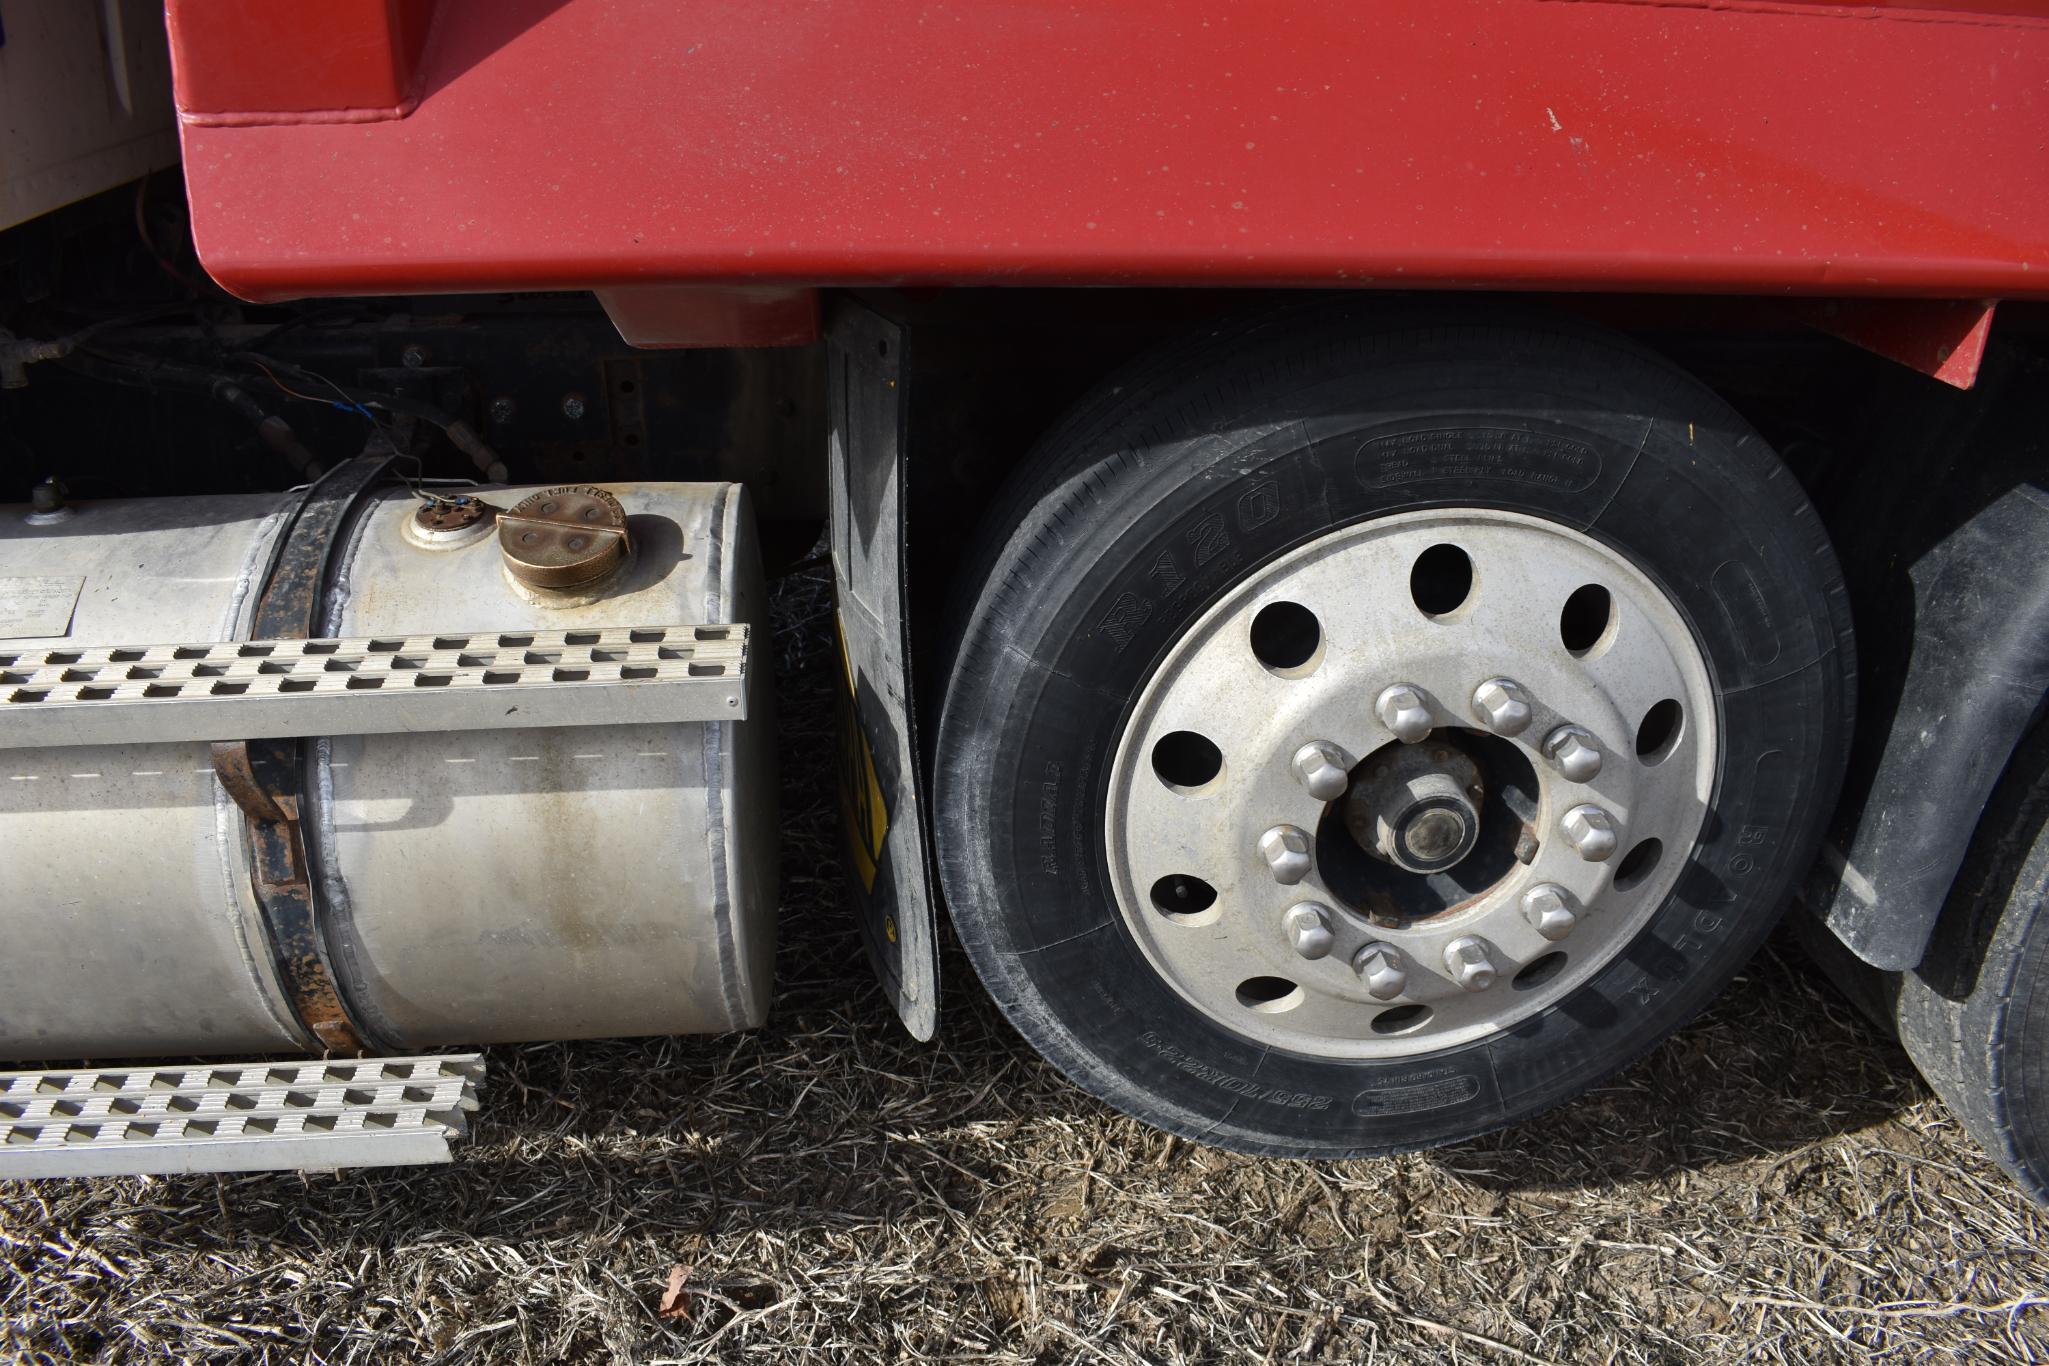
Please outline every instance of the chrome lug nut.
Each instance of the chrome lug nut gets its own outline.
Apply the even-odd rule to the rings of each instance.
[[[1268,830],[1259,838],[1258,849],[1268,864],[1275,880],[1282,885],[1293,885],[1302,881],[1313,867],[1309,838],[1304,831],[1291,825],[1279,825]]]
[[[1563,725],[1550,732],[1543,741],[1542,752],[1564,778],[1571,782],[1586,783],[1601,771],[1602,753],[1593,733],[1578,725]]]
[[[1378,1000],[1391,1000],[1402,994],[1406,987],[1406,960],[1399,949],[1385,942],[1372,942],[1360,949],[1352,960],[1352,967],[1362,978],[1369,995]]]
[[[1607,811],[1593,804],[1581,804],[1568,810],[1560,822],[1567,841],[1583,859],[1593,862],[1606,861],[1618,848],[1619,838],[1615,821]]]
[[[1432,729],[1433,719],[1420,691],[1412,685],[1401,683],[1386,688],[1377,699],[1376,711],[1383,724],[1403,743],[1413,744],[1422,740]]]
[[[1532,719],[1532,711],[1523,689],[1515,681],[1505,678],[1492,678],[1479,685],[1472,696],[1472,708],[1476,716],[1493,733],[1507,737],[1518,735],[1528,727]]]
[[[1447,970],[1462,989],[1469,992],[1482,992],[1492,987],[1497,979],[1497,971],[1491,961],[1488,944],[1481,938],[1474,936],[1462,936],[1445,945],[1444,960]]]
[[[1283,927],[1292,948],[1304,959],[1315,960],[1329,956],[1335,942],[1328,908],[1313,902],[1302,902],[1289,908],[1283,919]]]
[[[1330,801],[1342,796],[1349,786],[1349,773],[1343,752],[1333,745],[1319,740],[1300,747],[1293,759],[1294,771],[1308,793],[1317,800]]]
[[[1575,926],[1577,918],[1564,889],[1554,884],[1545,883],[1529,888],[1520,899],[1523,917],[1540,936],[1554,942],[1566,938]]]

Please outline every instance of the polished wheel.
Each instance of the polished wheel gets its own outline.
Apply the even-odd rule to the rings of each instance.
[[[1111,768],[1106,835],[1117,907],[1150,963],[1191,1004],[1218,1023],[1272,1045],[1339,1059],[1421,1054],[1505,1029],[1576,991],[1630,942],[1669,893],[1707,813],[1718,755],[1711,675],[1690,630],[1663,590],[1609,547],[1561,525],[1506,511],[1466,509],[1404,514],[1328,533],[1253,574],[1180,636],[1143,686]],[[1311,667],[1274,668],[1261,658],[1254,623],[1282,604],[1320,641]],[[1418,566],[1451,547],[1471,569],[1458,603],[1432,613],[1410,588]],[[1217,753],[1216,780],[1192,786],[1162,779],[1155,754],[1194,735]],[[1169,878],[1198,879],[1214,892],[1218,913],[1199,922],[1161,911],[1148,889]],[[1590,858],[1565,826],[1601,812],[1621,856]],[[1247,1005],[1242,984],[1263,977],[1296,989]],[[1380,962],[1404,963],[1399,991],[1370,979]],[[1660,744],[1640,754],[1635,737],[1655,717]],[[1598,588],[1599,617],[1568,607]],[[1397,1033],[1373,1028],[1390,1011],[1406,1012]],[[1504,738],[1501,705],[1521,707]],[[1539,962],[1552,965],[1537,983],[1524,977]]]

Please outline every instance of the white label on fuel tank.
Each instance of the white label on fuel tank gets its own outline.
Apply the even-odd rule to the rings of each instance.
[[[60,637],[68,634],[74,609],[84,582],[82,577],[43,576],[39,577],[0,577],[0,638]]]

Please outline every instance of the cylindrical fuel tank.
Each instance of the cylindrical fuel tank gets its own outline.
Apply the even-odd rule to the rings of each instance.
[[[312,737],[302,747],[300,824],[323,943],[343,998],[367,1034],[391,1049],[543,1039],[725,1031],[759,1025],[770,1003],[775,898],[773,717],[765,648],[749,659],[746,719],[711,723],[599,725]],[[303,1050],[315,1042],[293,1011],[255,892],[244,816],[218,780],[206,742],[0,750],[0,1058],[27,1059]],[[733,484],[605,484],[626,513],[631,555],[607,580],[575,590],[533,589],[509,573],[496,535],[422,536],[413,494],[397,487],[370,495],[332,545],[316,635],[356,638],[754,623],[765,633],[766,603],[746,491]],[[162,645],[245,639],[293,494],[80,503],[58,521],[0,507],[0,654],[62,647]],[[473,490],[502,509],[540,490]]]

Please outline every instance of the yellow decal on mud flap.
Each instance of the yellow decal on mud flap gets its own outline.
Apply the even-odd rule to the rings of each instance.
[[[871,747],[860,722],[856,701],[857,684],[842,632],[839,639],[843,665],[844,688],[839,695],[841,756],[838,777],[843,828],[864,893],[873,893],[889,817]]]

